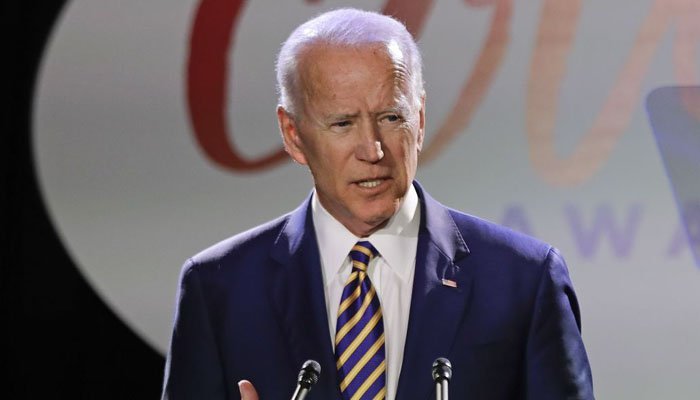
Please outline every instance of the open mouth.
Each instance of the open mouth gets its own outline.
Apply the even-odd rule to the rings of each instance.
[[[381,182],[381,180],[371,180],[367,181],[362,181],[358,183],[359,186],[365,188],[373,188],[379,186],[379,185]]]
[[[358,186],[359,186],[363,188],[374,188],[378,186],[387,179],[371,179],[369,180],[364,180],[356,182]]]

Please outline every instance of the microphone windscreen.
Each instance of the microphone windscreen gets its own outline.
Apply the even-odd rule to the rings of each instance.
[[[437,381],[442,380],[450,380],[452,375],[452,367],[450,362],[447,358],[441,357],[435,360],[432,366],[432,372],[433,380],[437,382]]]
[[[304,387],[308,388],[313,385],[318,381],[321,371],[319,363],[314,360],[307,360],[303,365],[300,371],[298,378],[298,383]]]

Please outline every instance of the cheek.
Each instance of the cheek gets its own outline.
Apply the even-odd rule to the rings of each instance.
[[[315,150],[313,158],[313,163],[310,163],[310,167],[317,182],[323,184],[327,190],[340,190],[344,183],[345,159],[338,150],[330,147],[322,147]],[[336,187],[339,189],[332,189]]]
[[[401,153],[400,153],[403,158],[402,162],[406,165],[415,165],[418,151],[417,144],[417,139],[413,131],[406,131],[401,137]]]

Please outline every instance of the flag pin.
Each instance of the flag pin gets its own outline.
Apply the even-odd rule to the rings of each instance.
[[[447,279],[442,279],[442,284],[445,286],[454,287],[452,288],[457,288],[457,282],[453,280]]]

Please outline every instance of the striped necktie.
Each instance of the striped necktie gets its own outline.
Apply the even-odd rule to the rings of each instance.
[[[371,259],[379,253],[368,241],[359,241],[350,252],[353,266],[352,271],[344,287],[338,311],[335,342],[335,356],[342,395],[344,400],[373,399],[384,399],[386,394],[386,382],[385,339],[382,312],[379,299],[367,273],[367,269]]]

